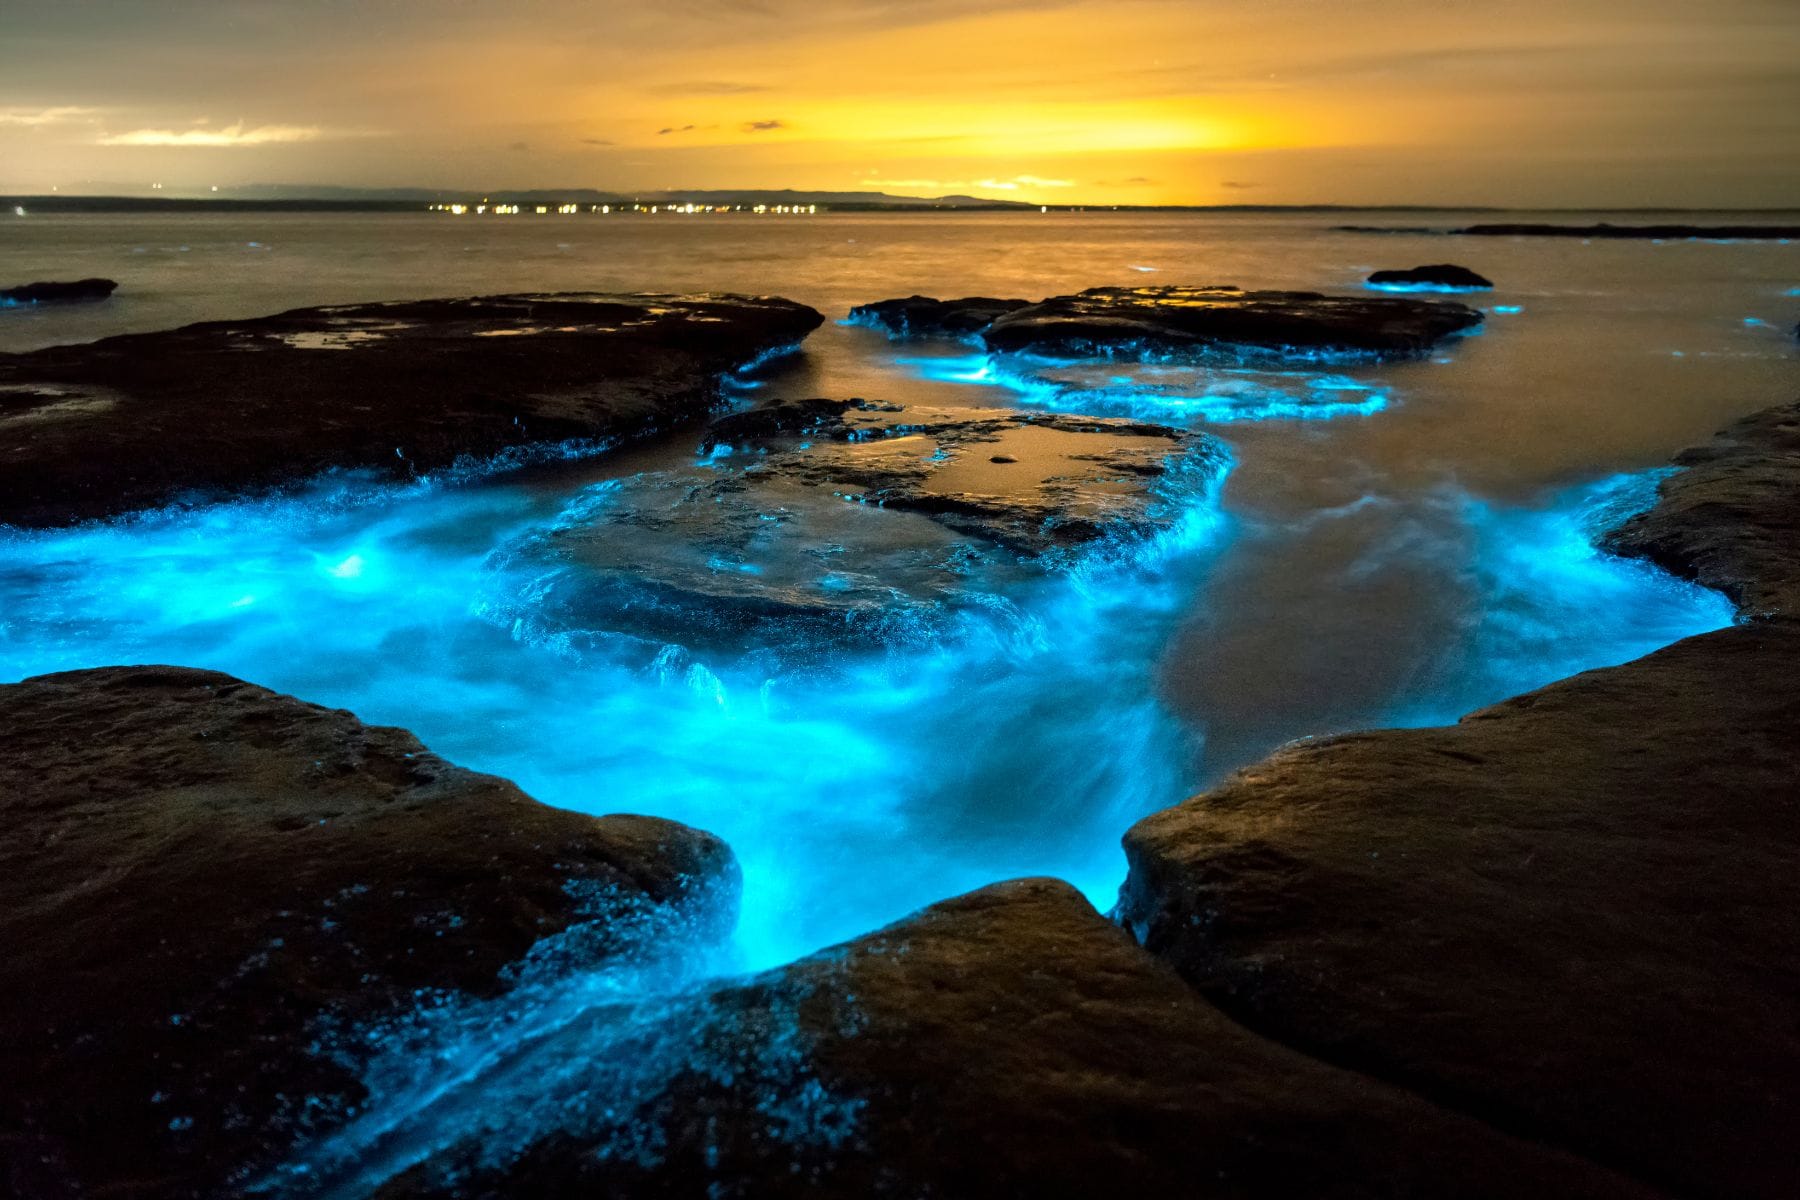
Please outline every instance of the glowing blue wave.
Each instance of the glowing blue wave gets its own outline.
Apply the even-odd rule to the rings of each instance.
[[[1340,374],[1240,369],[1212,369],[1183,364],[1104,364],[1022,355],[982,355],[943,357],[902,357],[896,363],[931,381],[1006,388],[1021,404],[1063,412],[1104,413],[1178,424],[1278,420],[1322,420],[1378,414],[1392,403],[1385,390]]]

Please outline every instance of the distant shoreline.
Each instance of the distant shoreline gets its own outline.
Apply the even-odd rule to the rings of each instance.
[[[940,203],[929,201],[811,201],[804,194],[783,193],[781,203],[816,204],[818,213],[896,212],[901,213],[1033,212],[1230,213],[1417,213],[1421,212],[1670,214],[1729,213],[1748,215],[1791,215],[1800,212],[1798,208],[1510,208],[1490,206],[1275,204],[1185,205],[1035,205],[1009,201]],[[323,199],[173,198],[120,196],[26,195],[0,196],[0,218],[21,207],[27,214],[234,213],[428,213],[433,204],[479,204],[485,199],[449,193],[435,199]],[[721,202],[696,192],[692,199],[681,196],[595,200],[589,194],[573,193],[559,199],[559,193],[490,193],[492,203],[528,205],[520,215],[536,215],[537,205],[547,206],[553,216],[559,203],[579,204],[585,217],[589,205],[611,205],[611,215],[649,215],[630,212],[632,203],[654,205],[665,211],[671,206],[689,203],[750,211],[751,205],[768,202],[760,198]]]

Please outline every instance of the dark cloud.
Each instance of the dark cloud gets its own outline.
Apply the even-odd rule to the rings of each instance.
[[[581,139],[582,144],[593,146],[612,146],[616,143],[609,139],[591,137]]]
[[[742,127],[745,132],[761,132],[777,130],[785,128],[785,123],[780,120],[759,120],[745,123]]]
[[[1229,180],[1220,182],[1219,186],[1223,188],[1235,190],[1244,190],[1257,188],[1263,185],[1261,183],[1253,181],[1232,181]]]
[[[690,132],[695,130],[697,126],[693,124],[689,124],[678,127],[671,126],[662,128],[657,131],[658,136]]]

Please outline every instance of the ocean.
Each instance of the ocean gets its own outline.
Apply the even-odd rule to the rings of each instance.
[[[826,395],[945,406],[1060,406],[1186,425],[1222,438],[1234,464],[1224,482],[1167,498],[1183,510],[1177,533],[1130,561],[1098,564],[994,597],[994,615],[932,645],[892,646],[812,675],[673,648],[648,666],[533,632],[531,580],[514,577],[502,548],[555,513],[647,470],[697,470],[694,430],[601,459],[400,486],[330,478],[286,494],[46,534],[0,531],[0,683],[47,671],[134,661],[206,666],[411,731],[453,762],[512,778],[540,800],[587,812],[653,812],[715,831],[734,846],[746,874],[740,932],[710,969],[728,972],[773,966],[981,884],[1028,874],[1070,878],[1105,910],[1125,872],[1117,838],[1132,823],[1294,739],[1374,726],[1438,723],[1574,672],[1617,663],[1732,620],[1723,598],[1594,549],[1596,534],[1648,499],[1670,455],[1747,413],[1795,397],[1800,245],[1502,239],[1334,232],[1337,222],[1453,227],[1473,215],[1025,213],[777,216],[71,215],[0,217],[0,284],[104,275],[122,284],[103,305],[0,312],[0,352],[308,305],[531,290],[778,293],[821,309],[829,320],[800,351],[744,381],[737,403]],[[1484,328],[1418,363],[1109,367],[1047,381],[1007,376],[966,345],[903,345],[840,321],[852,305],[908,294],[1043,297],[1103,284],[1213,283],[1354,293],[1371,269],[1448,261],[1474,267],[1498,285],[1466,299],[1488,312]]]

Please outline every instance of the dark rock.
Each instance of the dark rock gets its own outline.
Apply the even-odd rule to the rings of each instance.
[[[1474,236],[1551,237],[1592,239],[1717,240],[1780,240],[1800,237],[1800,225],[1747,225],[1703,226],[1672,224],[1622,226],[1605,223],[1583,226],[1570,226],[1528,223],[1491,223],[1474,225],[1449,231],[1455,234]]]
[[[101,278],[88,278],[76,281],[41,281],[8,289],[0,289],[0,307],[46,304],[90,302],[108,299],[118,286],[115,281]]]
[[[413,1009],[425,990],[501,991],[509,968],[545,937],[593,920],[581,952],[599,959],[616,950],[616,922],[651,905],[707,934],[730,925],[737,868],[722,842],[674,823],[642,817],[589,817],[540,805],[507,782],[450,766],[402,730],[381,728],[211,672],[165,667],[120,667],[40,677],[0,688],[0,813],[8,832],[0,844],[0,1154],[34,1200],[80,1196],[181,1197],[236,1193],[245,1169],[270,1163],[300,1133],[332,1125],[362,1098],[349,1049],[322,1049],[330,1030]]]
[[[1344,297],[1302,292],[1247,292],[1231,287],[1147,287],[1143,288],[1096,288],[1071,296],[1056,297],[998,318],[981,336],[988,350],[1065,357],[1147,357],[1198,358],[1248,355],[1404,358],[1421,356],[1447,338],[1481,323],[1482,313],[1459,303],[1396,298]]]
[[[663,1095],[645,1098],[629,1137],[580,1100],[601,1090],[569,1071],[570,1123],[508,1163],[483,1162],[483,1145],[465,1143],[379,1193],[385,1197],[787,1196],[1020,1197],[1640,1196],[1644,1189],[1569,1155],[1520,1142],[1386,1086],[1318,1063],[1245,1031],[1195,995],[1064,883],[1023,879],[943,902],[891,927],[718,993],[707,1005],[701,1049]],[[547,1057],[566,1065],[568,1053],[554,1045]]]
[[[1605,545],[1617,552],[1647,558],[1670,572],[1723,592],[1748,613],[1800,614],[1800,402],[1765,410],[1740,421],[1707,444],[1684,452],[1674,460],[1682,469],[1661,482],[1656,505],[1625,523],[1607,537]]]
[[[800,340],[823,320],[815,310],[775,298],[561,294],[325,307],[0,357],[0,523],[49,527],[187,499],[277,486],[340,467],[402,477],[511,451],[633,437],[704,413],[716,402],[722,375]]]
[[[1463,291],[1492,289],[1493,282],[1468,268],[1453,264],[1433,264],[1403,270],[1395,269],[1377,271],[1370,275],[1366,282],[1369,286],[1380,288],[1387,287],[1403,290],[1428,290]]]
[[[1800,916],[1800,625],[1785,623],[1737,627],[1690,639],[1623,667],[1587,673],[1473,714],[1454,727],[1353,734],[1294,745],[1213,790],[1138,823],[1125,838],[1131,868],[1120,915],[1206,996],[1256,1031],[1338,1065],[1386,1080],[1503,1128],[1575,1151],[1680,1194],[1791,1197],[1800,1176]]]
[[[849,313],[848,322],[881,330],[896,339],[929,338],[970,338],[978,334],[1001,315],[1030,306],[1029,300],[974,297],[946,300],[916,295],[908,298],[887,300],[855,307]]]
[[[1570,1149],[1678,1194],[1784,1197],[1800,1190],[1800,932],[1800,627],[1793,617],[1800,592],[1800,404],[1756,414],[1680,460],[1688,468],[1664,481],[1657,506],[1612,534],[1611,545],[1723,590],[1768,619],[1689,639],[1623,666],[1587,673],[1467,716],[1454,727],[1353,734],[1294,745],[1199,797],[1143,820],[1126,835],[1130,872],[1119,915],[1205,995],[1257,1032],[1526,1136]]]
[[[784,659],[843,644],[912,643],[934,638],[970,604],[989,608],[1000,579],[1033,577],[1099,554],[1127,553],[1177,525],[1191,496],[1221,476],[1229,459],[1223,446],[1205,434],[1131,421],[995,409],[906,408],[855,401],[807,400],[722,417],[709,430],[701,450],[710,456],[699,470],[648,473],[601,485],[578,498],[550,525],[495,556],[496,575],[515,590],[489,605],[489,616],[522,632],[557,638],[621,635],[688,647],[778,650]]]

